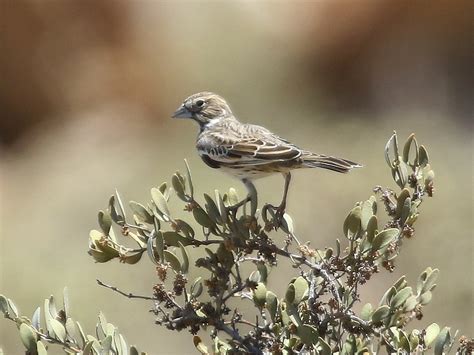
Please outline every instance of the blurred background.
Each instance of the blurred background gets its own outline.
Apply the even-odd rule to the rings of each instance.
[[[91,333],[100,309],[123,333],[129,342],[152,354],[193,353],[194,349],[189,333],[173,333],[154,325],[149,303],[126,299],[96,285],[96,278],[138,294],[149,294],[157,275],[145,258],[139,265],[97,264],[86,254],[89,230],[96,227],[96,212],[106,208],[107,199],[117,187],[126,200],[148,201],[150,188],[168,180],[176,170],[183,170],[183,159],[188,158],[199,193],[236,186],[243,196],[245,188],[231,178],[205,167],[193,149],[197,128],[191,121],[170,120],[170,115],[187,95],[200,91],[215,91],[226,98],[241,121],[261,124],[308,150],[344,157],[364,164],[365,168],[344,176],[325,171],[299,171],[294,174],[287,211],[294,217],[297,235],[317,247],[333,246],[335,238],[342,236],[342,222],[354,202],[368,198],[376,184],[395,188],[383,158],[383,146],[394,129],[402,140],[415,131],[419,141],[427,146],[436,176],[436,194],[424,203],[415,238],[405,243],[394,274],[377,274],[365,288],[363,302],[378,302],[384,290],[404,273],[412,284],[428,265],[442,270],[432,303],[425,310],[425,317],[413,324],[421,328],[434,321],[460,330],[460,334],[473,335],[472,110],[472,8],[469,1],[320,1],[316,2],[118,1],[43,1],[1,0],[0,5],[0,109],[1,216],[0,221],[0,292],[15,300],[21,311],[28,315],[52,293],[60,297],[62,288],[68,285],[73,313]],[[0,345],[7,354],[19,354],[23,350],[15,325],[0,319]],[[279,175],[257,183],[262,201],[276,203],[280,200],[283,181]],[[282,291],[285,285],[270,277],[270,287]],[[294,270],[278,271],[290,275]]]

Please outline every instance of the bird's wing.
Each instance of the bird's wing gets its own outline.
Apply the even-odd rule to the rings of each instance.
[[[200,154],[206,155],[214,161],[225,164],[246,165],[257,165],[292,160],[297,158],[303,153],[300,149],[287,141],[279,137],[262,127],[253,125],[239,125],[238,129],[230,129],[215,130],[202,134],[197,143],[197,148]]]

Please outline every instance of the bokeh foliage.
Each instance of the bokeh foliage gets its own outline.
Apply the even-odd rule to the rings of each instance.
[[[409,286],[404,275],[381,296],[378,304],[366,303],[358,314],[354,309],[360,298],[360,290],[376,272],[393,272],[403,243],[414,236],[414,225],[419,215],[422,202],[434,193],[434,176],[426,148],[418,143],[414,135],[410,135],[401,150],[395,132],[385,146],[385,157],[399,191],[377,186],[368,200],[357,202],[344,221],[342,231],[345,239],[337,239],[334,246],[320,249],[301,242],[295,234],[292,219],[287,213],[280,219],[271,205],[264,205],[258,210],[257,196],[252,196],[250,203],[236,208],[240,199],[232,188],[226,193],[215,192],[214,196],[206,195],[201,202],[196,197],[190,170],[187,164],[185,174],[174,173],[170,186],[166,183],[151,189],[151,199],[146,204],[129,201],[130,215],[117,191],[109,200],[108,210],[98,213],[99,229],[90,232],[89,253],[97,263],[104,263],[115,259],[130,265],[138,263],[146,253],[156,269],[158,281],[152,288],[152,294],[144,296],[124,292],[99,280],[98,284],[127,297],[154,301],[152,311],[156,316],[156,323],[174,331],[188,330],[193,336],[194,345],[199,352],[225,354],[242,352],[288,354],[292,353],[347,354],[377,353],[383,348],[388,352],[408,353],[429,351],[439,355],[453,350],[457,333],[433,323],[423,329],[409,329],[411,321],[422,318],[424,307],[431,301],[439,270],[428,266],[419,276],[416,285]],[[21,340],[30,354],[47,354],[47,343],[61,345],[67,353],[102,354],[138,354],[137,348],[128,346],[123,336],[100,314],[94,335],[86,335],[79,323],[71,318],[65,291],[63,309],[58,311],[53,297],[46,299],[43,307],[44,327],[38,308],[31,319],[20,315],[12,300],[1,295],[0,307],[6,318],[17,323]],[[278,295],[267,287],[267,279],[281,267],[277,261],[286,258],[296,270],[283,295]],[[194,221],[188,222],[173,217],[170,206],[173,195],[179,199]],[[457,350],[462,353],[471,353],[473,341],[461,336]],[[244,314],[232,299],[253,303],[255,314]],[[192,264],[188,249],[193,247],[202,250],[201,256]],[[189,271],[199,268],[201,276],[193,280],[188,279]],[[252,264],[253,271],[244,275],[243,264]],[[191,226],[195,221],[200,225],[199,231]],[[211,339],[202,339],[202,333],[208,334]]]

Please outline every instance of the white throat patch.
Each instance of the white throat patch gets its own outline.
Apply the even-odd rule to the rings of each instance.
[[[220,122],[221,118],[215,118],[209,121],[209,122],[205,124],[205,128],[209,128],[215,125]]]

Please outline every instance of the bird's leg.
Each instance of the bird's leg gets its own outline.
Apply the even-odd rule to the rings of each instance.
[[[276,209],[277,213],[276,215],[278,224],[281,221],[285,212],[286,207],[286,203],[288,192],[289,186],[291,179],[291,174],[289,171],[288,173],[284,173],[285,180],[283,197],[281,202],[279,206]]]
[[[285,177],[285,186],[283,192],[283,197],[279,206],[277,207],[272,206],[273,209],[276,210],[275,220],[276,226],[274,227],[277,227],[281,225],[281,221],[283,220],[283,216],[285,213],[286,203],[286,199],[288,195],[288,189],[290,185],[291,178],[291,174],[289,172],[282,175]]]

